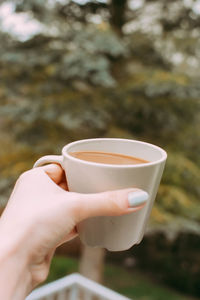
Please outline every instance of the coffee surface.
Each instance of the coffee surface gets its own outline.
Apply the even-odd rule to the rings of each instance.
[[[131,165],[147,163],[149,162],[145,160],[140,158],[126,155],[115,153],[106,152],[94,151],[78,151],[76,152],[70,152],[69,154],[74,157],[79,159],[87,161],[92,162],[107,164],[113,164],[124,165],[133,164]]]

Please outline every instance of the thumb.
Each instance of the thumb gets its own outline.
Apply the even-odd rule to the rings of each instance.
[[[148,193],[142,190],[138,189],[128,188],[130,189],[124,189],[93,194],[84,194],[72,193],[75,198],[74,203],[77,209],[74,210],[76,222],[80,222],[82,220],[90,217],[99,216],[116,216],[130,213],[140,209],[144,206],[147,201],[149,197]]]

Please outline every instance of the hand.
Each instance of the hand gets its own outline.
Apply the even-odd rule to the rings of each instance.
[[[55,164],[51,164],[28,171],[21,175],[16,184],[4,213],[0,220],[0,237],[4,244],[3,249],[1,253],[8,253],[13,259],[13,265],[16,269],[20,264],[23,268],[19,272],[26,273],[26,288],[24,292],[26,295],[38,284],[45,280],[48,274],[51,259],[57,246],[73,238],[77,235],[76,226],[79,222],[89,217],[95,216],[120,215],[129,213],[139,209],[144,205],[148,197],[148,194],[138,189],[128,189],[92,194],[81,194],[68,192],[64,172],[61,167]],[[19,281],[16,285],[16,289],[20,289]],[[0,275],[0,285],[1,283],[1,273]]]

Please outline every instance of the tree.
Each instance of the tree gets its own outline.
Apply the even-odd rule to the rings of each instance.
[[[126,17],[127,3],[129,1],[125,0],[112,0],[109,7],[110,17],[110,23],[113,29],[117,31],[118,33],[122,34],[122,28],[126,21]]]
[[[79,267],[79,271],[82,275],[100,283],[104,282],[103,281],[104,262],[105,254],[105,250],[101,248],[93,248],[86,246],[82,246],[82,253]]]

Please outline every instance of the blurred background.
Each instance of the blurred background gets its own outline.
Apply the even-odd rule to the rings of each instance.
[[[196,0],[75,0],[14,0],[12,1],[0,1],[0,206],[2,211],[5,206],[16,179],[22,172],[32,167],[35,160],[45,154],[59,154],[65,144],[78,139],[98,137],[115,137],[137,139],[157,144],[168,151],[167,164],[145,237],[141,244],[125,252],[109,253],[101,249],[84,248],[77,239],[59,248],[53,262],[48,282],[78,270],[83,274],[131,298],[138,299],[159,300],[200,299],[200,119],[200,86],[199,82],[200,56],[200,1]]]

